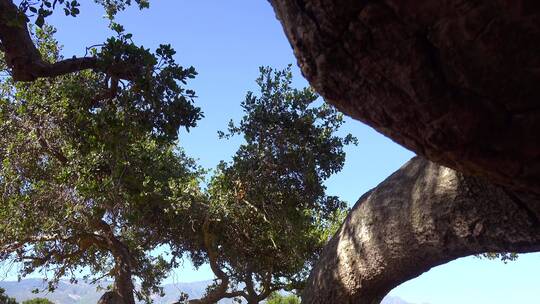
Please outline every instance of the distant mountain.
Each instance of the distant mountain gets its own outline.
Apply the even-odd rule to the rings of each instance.
[[[6,281],[0,282],[0,287],[5,289],[7,294],[11,297],[16,298],[18,302],[37,297],[42,297],[47,298],[58,304],[95,304],[104,292],[103,290],[98,290],[98,284],[93,285],[81,282],[74,284],[64,281],[60,282],[57,289],[53,292],[46,292],[35,294],[31,291],[35,289],[43,289],[45,285],[41,279],[26,279],[19,282]],[[155,296],[154,303],[159,304],[168,304],[177,301],[182,291],[186,293],[192,298],[198,298],[202,296],[206,288],[213,281],[202,281],[198,282],[168,284],[164,285],[165,297]],[[103,282],[100,287],[105,287],[111,283]],[[224,301],[220,303],[232,303],[232,301]]]
[[[11,297],[16,298],[18,302],[37,297],[42,297],[47,298],[57,304],[96,304],[103,292],[97,290],[98,285],[93,285],[81,282],[77,284],[61,281],[55,292],[50,293],[48,292],[35,294],[31,291],[37,288],[43,289],[44,285],[42,279],[26,279],[19,282],[5,281],[0,281],[0,287],[6,289],[6,293]],[[169,304],[178,300],[179,295],[183,292],[187,293],[192,298],[199,298],[204,294],[206,287],[213,281],[201,281],[197,282],[169,284],[164,285],[164,297],[155,296],[154,303],[159,304]],[[394,296],[387,296],[381,304],[413,304]],[[218,303],[225,304],[233,303],[232,300],[224,300]],[[108,283],[104,282],[101,287],[105,287]]]
[[[41,279],[26,279],[19,282],[7,282],[9,281],[0,282],[0,287],[4,288],[9,296],[16,298],[18,302],[37,297],[45,297],[58,304],[96,304],[101,294],[96,291],[96,286],[94,286],[81,282],[76,285],[65,282],[60,282],[57,290],[53,293],[48,292],[36,294],[31,292],[35,289],[43,289],[45,285]]]

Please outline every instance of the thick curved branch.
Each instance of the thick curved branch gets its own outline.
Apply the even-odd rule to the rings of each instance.
[[[474,1],[452,0],[445,1],[419,0],[398,1],[394,0],[367,1],[349,0],[336,1],[324,0],[270,0],[292,46],[303,73],[313,87],[329,102],[348,115],[369,125],[398,143],[433,161],[468,174],[482,176],[499,184],[540,194],[540,88],[540,6],[533,1],[523,0],[484,0]]]
[[[17,6],[10,0],[0,0],[0,39],[6,62],[8,66],[12,71],[12,76],[15,81],[32,81],[40,77],[53,77],[88,69],[96,68],[98,64],[97,59],[92,57],[74,58],[64,60],[51,64],[43,60],[32,39],[27,27],[24,14],[18,10]]]
[[[340,229],[325,248],[317,265],[311,274],[301,303],[341,303],[378,304],[389,291],[401,283],[417,276],[433,267],[460,257],[487,252],[531,252],[540,250],[540,200],[500,188],[477,178],[467,177],[451,169],[443,167],[417,157],[413,159],[375,188],[360,198]]]
[[[109,66],[103,66],[97,57],[75,57],[58,61],[53,63],[49,63],[43,59],[32,38],[27,26],[26,17],[11,0],[0,0],[0,51],[4,52],[6,64],[11,70],[12,78],[16,81],[33,81],[39,78],[60,76],[89,69],[97,70],[107,74],[113,79],[110,94],[115,94],[118,83],[118,79],[131,80],[137,79],[141,74],[149,71],[148,67],[131,63],[121,62],[117,62]]]

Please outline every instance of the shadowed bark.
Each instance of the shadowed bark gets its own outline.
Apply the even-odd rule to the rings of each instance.
[[[416,157],[375,188],[360,198],[340,229],[325,248],[320,260],[311,275],[301,303],[341,303],[378,304],[389,291],[401,283],[417,276],[433,267],[460,257],[487,252],[530,252],[540,250],[540,203],[533,198],[495,186],[480,179],[466,176],[453,170]]]
[[[292,46],[304,75],[314,87],[326,100],[354,118],[362,121],[404,146],[433,161],[472,175],[480,175],[495,183],[540,194],[540,88],[540,2],[531,0],[446,0],[442,1],[422,0],[382,0],[378,1],[358,0],[270,0]]]
[[[362,197],[339,232],[329,243],[311,277],[302,303],[378,303],[387,292],[400,283],[417,276],[432,267],[462,256],[489,251],[531,252],[540,250],[539,220],[540,168],[540,92],[537,85],[540,80],[540,2],[527,0],[448,0],[440,1],[418,0],[342,0],[270,0],[292,46],[303,73],[315,89],[329,102],[350,116],[367,124],[407,148],[432,161],[452,168],[456,171],[419,159],[414,159],[370,193]]]

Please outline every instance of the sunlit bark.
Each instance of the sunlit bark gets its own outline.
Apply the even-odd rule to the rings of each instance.
[[[540,203],[537,199],[490,184],[478,178],[469,177],[448,168],[440,166],[418,157],[413,159],[375,188],[361,197],[336,235],[330,240],[310,278],[303,295],[303,303],[339,303],[378,304],[389,291],[401,283],[417,276],[433,267],[460,257],[487,252],[530,252],[540,250]]]

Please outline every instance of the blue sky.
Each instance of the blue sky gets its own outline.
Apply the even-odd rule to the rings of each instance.
[[[239,139],[227,141],[217,139],[217,130],[224,130],[229,119],[238,119],[242,115],[240,104],[248,90],[254,90],[259,66],[264,65],[281,68],[293,62],[296,79],[295,83],[298,87],[308,85],[297,68],[293,52],[267,0],[199,0],[195,1],[177,0],[152,0],[150,10],[130,9],[119,16],[119,20],[134,37],[135,42],[154,49],[161,43],[170,43],[177,51],[177,61],[186,66],[193,65],[199,73],[198,77],[189,84],[198,94],[197,104],[204,110],[205,118],[189,133],[181,132],[181,144],[191,156],[199,159],[202,166],[212,168],[221,160],[229,160],[239,143]],[[482,260],[472,257],[461,259],[436,268],[411,281],[403,284],[390,293],[412,302],[437,304],[456,303],[537,303],[539,295],[534,285],[537,281],[533,276],[540,272],[539,254],[521,255],[518,261],[507,264],[497,261]],[[359,146],[347,147],[347,160],[344,170],[330,179],[327,184],[329,194],[337,195],[352,204],[362,194],[379,183],[414,155],[406,150],[359,122],[348,119],[342,133],[353,133],[359,140]],[[103,42],[112,33],[107,30],[107,22],[102,18],[103,12],[95,5],[82,6],[81,14],[78,18],[64,17],[60,11],[49,21],[58,28],[57,38],[64,46],[65,57],[84,54],[85,47]],[[167,281],[193,281],[212,278],[211,273],[206,266],[195,272],[186,261],[186,266],[173,274]]]

